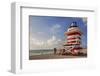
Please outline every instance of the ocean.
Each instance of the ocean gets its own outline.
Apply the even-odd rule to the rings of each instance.
[[[30,50],[29,52],[29,56],[38,55],[42,55],[49,54],[53,54],[54,53],[53,49],[45,49],[41,50]]]

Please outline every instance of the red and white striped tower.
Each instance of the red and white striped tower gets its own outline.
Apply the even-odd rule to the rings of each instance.
[[[66,37],[67,35],[67,40],[64,45],[65,46],[67,51],[69,51],[73,54],[78,54],[78,51],[79,53],[82,48],[81,43],[81,39],[82,33],[79,27],[78,27],[76,22],[73,22],[65,33]]]

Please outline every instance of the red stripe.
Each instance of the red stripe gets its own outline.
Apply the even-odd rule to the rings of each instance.
[[[77,32],[73,32],[75,33],[69,33],[68,36],[73,35],[80,35],[81,37],[81,34]]]
[[[76,39],[78,38],[67,38],[67,40],[71,40]]]
[[[66,42],[69,43],[76,43],[76,41],[69,41],[71,42]]]
[[[78,48],[74,48],[74,50],[78,50],[83,48],[80,47]]]

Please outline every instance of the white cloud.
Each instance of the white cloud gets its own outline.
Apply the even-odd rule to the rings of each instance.
[[[48,49],[56,47],[62,44],[60,44],[61,42],[61,40],[56,38],[56,36],[52,36],[52,37],[44,41],[39,40],[33,37],[30,37],[30,49]]]
[[[59,31],[61,27],[61,25],[57,24],[56,24],[51,27],[51,31],[52,33],[56,33],[59,32]]]
[[[41,34],[41,35],[45,33],[43,32],[37,32],[37,34]]]
[[[83,21],[86,26],[87,24],[87,18],[83,17],[85,18],[82,18]]]
[[[54,42],[55,44],[56,38],[55,36],[52,36],[52,38],[48,39],[47,42],[48,45],[52,45]]]

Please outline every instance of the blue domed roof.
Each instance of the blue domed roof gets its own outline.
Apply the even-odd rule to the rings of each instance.
[[[78,27],[77,24],[77,22],[72,22],[69,28],[74,27]]]

